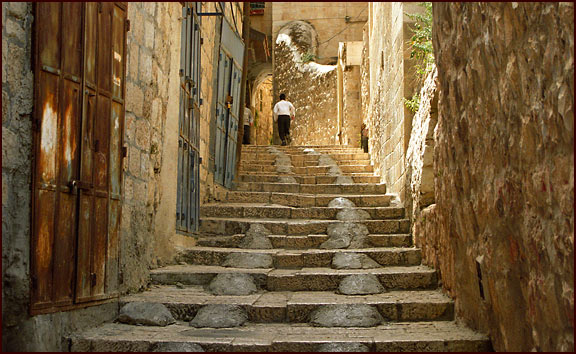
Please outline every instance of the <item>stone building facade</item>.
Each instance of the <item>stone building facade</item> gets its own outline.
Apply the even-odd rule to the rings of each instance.
[[[176,216],[179,124],[182,15],[182,3],[152,3],[127,3],[127,18],[131,25],[126,37],[124,144],[127,156],[122,160],[122,217],[120,223],[118,280],[120,293],[124,294],[146,288],[149,280],[149,269],[172,262],[177,248],[194,244],[194,238],[176,231]],[[33,143],[34,73],[33,41],[35,21],[33,3],[3,3],[2,69],[3,119],[2,167],[3,177],[3,350],[63,350],[67,347],[62,337],[73,331],[116,318],[118,307],[115,301],[30,316],[30,271],[31,198],[32,164],[34,160]],[[240,38],[242,34],[242,3],[201,3],[196,12],[223,12],[223,16],[202,16],[198,22],[202,39],[200,61],[200,97],[202,101],[198,115],[200,166],[198,185],[201,203],[214,198],[224,187],[214,181],[215,107],[221,27],[223,22],[228,22]]]

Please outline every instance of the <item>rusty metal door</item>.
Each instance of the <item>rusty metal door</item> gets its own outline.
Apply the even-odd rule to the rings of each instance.
[[[121,178],[123,150],[124,92],[126,29],[126,3],[37,3],[35,14],[35,112],[34,116],[35,142],[33,221],[31,248],[31,310],[33,314],[73,308],[80,302],[103,300],[117,295],[118,281],[118,239],[121,199]]]

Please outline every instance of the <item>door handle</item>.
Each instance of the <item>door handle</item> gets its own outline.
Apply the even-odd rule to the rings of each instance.
[[[73,193],[76,189],[88,190],[92,188],[93,188],[93,184],[91,183],[84,182],[79,180],[71,180],[68,185],[70,188]]]

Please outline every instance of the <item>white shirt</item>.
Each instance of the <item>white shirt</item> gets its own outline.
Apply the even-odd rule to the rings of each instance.
[[[280,115],[284,115],[295,116],[295,109],[291,102],[284,100],[282,100],[275,104],[273,111],[274,113],[274,121],[277,121],[278,116]]]
[[[251,111],[250,108],[246,107],[244,107],[244,120],[243,118],[244,125],[252,125],[254,121],[254,119]]]

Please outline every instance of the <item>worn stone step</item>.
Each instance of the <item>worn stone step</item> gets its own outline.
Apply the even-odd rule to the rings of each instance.
[[[338,197],[343,197],[349,199],[358,207],[372,207],[377,206],[382,207],[389,206],[394,196],[379,194],[374,195],[340,194],[314,194],[292,193],[235,191],[227,191],[225,201],[232,203],[263,203],[278,204],[295,207],[327,207],[332,200]]]
[[[280,205],[275,205],[259,203],[207,203],[200,207],[200,214],[201,218],[208,217],[233,217],[237,218],[242,217],[276,218],[313,219],[324,219],[328,220],[335,219],[341,208],[321,207],[308,207],[298,208]],[[373,220],[404,218],[404,208],[400,207],[361,207],[355,209],[367,212]]]
[[[414,248],[402,248],[398,247],[390,248],[336,249],[287,250],[283,249],[249,249],[233,248],[211,247],[202,247],[198,246],[181,251],[176,259],[190,264],[223,266],[229,255],[234,255],[245,254],[257,256],[267,255],[270,256],[273,263],[273,267],[277,269],[298,269],[307,267],[311,268],[316,267],[331,267],[333,258],[337,253],[350,253],[365,254],[382,266],[402,266],[419,265],[421,262],[421,253],[420,249]],[[373,271],[370,268],[367,272]]]
[[[343,221],[333,220],[293,219],[246,218],[233,218],[205,217],[201,219],[200,231],[208,233],[230,235],[246,232],[250,226],[250,224],[259,223],[266,227],[273,234],[298,235],[321,234],[325,234],[327,229],[328,225],[336,223],[343,223]],[[359,223],[365,224],[370,234],[384,234],[389,233],[394,234],[410,232],[410,224],[408,219],[390,219],[386,220],[363,220]]]
[[[303,177],[314,176],[338,177],[337,176],[333,176],[330,172],[326,172],[320,171],[305,173],[297,173],[293,170],[292,172],[287,173],[283,172],[265,171],[242,171],[241,170],[242,174],[253,175],[266,175],[289,176],[294,176],[292,177],[301,176]],[[342,176],[357,177],[367,177],[374,176],[374,172],[342,172]]]
[[[293,175],[297,182],[301,184],[334,184],[337,178],[336,176],[299,176]],[[279,178],[277,174],[261,174],[257,175],[249,174],[239,174],[239,181],[244,182],[269,182],[273,183],[279,181]],[[353,181],[356,183],[373,183],[380,184],[380,177],[372,175],[370,176],[352,176]]]
[[[81,351],[104,352],[138,351],[143,352],[154,351],[158,343],[193,343],[201,346],[205,352],[244,352],[248,351],[267,352],[312,352],[325,351],[324,345],[342,347],[341,351],[346,351],[346,345],[353,343],[362,344],[371,352],[395,352],[400,351],[409,352],[480,352],[493,350],[487,337],[453,321],[423,321],[421,322],[392,322],[369,328],[336,328],[316,327],[306,324],[276,323],[248,323],[241,327],[221,329],[190,327],[185,321],[164,327],[133,326],[117,323],[107,323],[73,335],[69,338],[71,352]]]
[[[239,273],[252,275],[256,283],[260,288],[270,291],[333,291],[337,289],[341,280],[346,276],[354,274],[367,274],[367,269],[353,270],[341,270],[326,268],[280,269],[248,269],[200,265],[175,265],[151,270],[151,279],[153,283],[166,285],[180,283],[186,285],[206,285],[219,273]],[[372,269],[368,272],[377,276],[379,280],[386,289],[393,290],[431,289],[437,288],[437,276],[435,270],[425,266],[394,266]]]
[[[277,172],[277,166],[270,164],[248,164],[240,166],[239,173],[244,173],[248,174],[254,172]],[[328,173],[330,167],[321,167],[313,165],[312,166],[298,167],[294,165],[291,167],[292,173],[302,175],[311,174]]]
[[[190,327],[185,321],[164,327],[133,326],[117,323],[107,323],[73,335],[69,338],[71,351],[113,352],[130,351],[150,352],[155,350],[158,343],[191,343],[199,345],[207,352],[244,352],[248,351],[267,352],[316,352],[324,350],[325,345],[342,347],[341,351],[347,351],[345,346],[351,343],[363,344],[369,351],[380,352],[411,351],[416,352],[479,352],[492,350],[489,339],[485,336],[453,321],[424,321],[420,322],[392,322],[369,328],[334,328],[316,327],[306,324],[278,323],[248,323],[241,327],[221,329]]]
[[[328,235],[322,234],[312,234],[308,235],[291,236],[283,235],[271,235],[267,236],[274,248],[291,249],[308,249],[317,248],[328,239]],[[412,236],[409,234],[371,234],[367,236],[368,245],[375,247],[408,247],[412,246]],[[207,247],[237,247],[244,238],[245,234],[234,234],[236,235],[200,236],[197,240],[197,245]]]
[[[132,302],[162,303],[170,310],[175,319],[183,321],[189,321],[193,319],[200,307],[210,304],[226,304],[239,305],[246,310],[250,322],[257,323],[276,323],[280,322],[303,323],[309,322],[311,313],[322,306],[341,304],[363,304],[375,306],[386,321],[412,321],[453,320],[454,302],[438,290],[402,291],[393,291],[371,295],[343,295],[332,292],[315,292],[311,291],[293,292],[261,292],[250,295],[234,296],[216,296],[207,291],[203,286],[188,286],[183,288],[174,286],[155,286],[148,291],[136,294],[125,296],[120,299],[120,306]]]
[[[296,193],[319,194],[386,194],[386,184],[363,183],[353,184],[309,184],[289,183],[267,182],[239,182],[236,186],[235,190],[240,191],[273,192]]]

